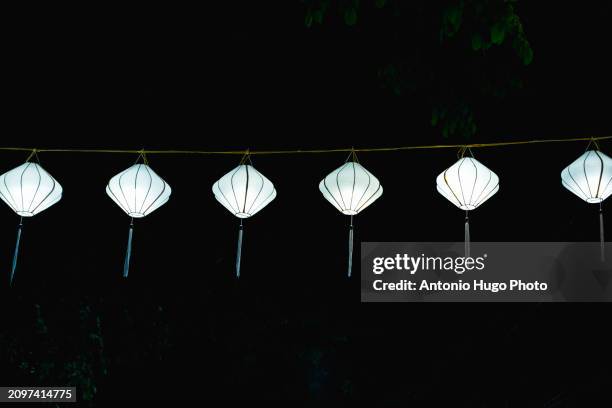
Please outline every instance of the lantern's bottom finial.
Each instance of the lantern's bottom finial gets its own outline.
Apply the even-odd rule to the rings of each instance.
[[[19,251],[23,225],[23,219],[20,219],[20,222],[18,226],[17,232],[17,236],[15,248],[12,262],[10,278],[10,286],[12,286],[16,269]]]
[[[126,278],[128,277],[132,249],[132,245],[134,226],[134,221],[132,217],[132,219],[129,227],[128,240],[125,259],[124,264],[123,277]]]
[[[236,277],[240,279],[241,258],[242,249],[243,237],[243,223],[241,218],[239,229],[238,242],[237,246],[236,267]]]

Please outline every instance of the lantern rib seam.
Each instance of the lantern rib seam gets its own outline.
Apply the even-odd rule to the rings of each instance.
[[[362,195],[358,201],[356,205],[355,212],[359,212],[363,205],[359,205],[365,196],[368,191],[371,184],[371,176],[369,172],[364,168],[363,170],[368,177],[368,183]],[[368,202],[371,197],[375,194],[378,189],[366,200],[366,204]]]
[[[499,186],[499,181],[488,194],[474,207],[477,207],[484,202],[497,191]]]
[[[228,205],[232,210],[233,213],[236,214],[236,210],[235,212],[234,210],[231,203],[229,201],[219,186],[220,182],[218,181],[214,184],[216,184],[217,188],[219,191],[224,200],[226,201]],[[218,197],[216,194],[214,195],[217,197]]]
[[[110,186],[110,181],[109,184],[107,186],[107,191],[115,198],[116,202],[123,211],[127,213],[126,209],[124,207],[121,203],[119,199],[115,194]]]
[[[574,187],[568,182],[562,178],[562,185],[564,185],[572,192],[581,199],[586,201],[588,198],[582,191],[569,172],[568,168],[564,169],[564,170],[568,175],[570,179],[569,181],[573,183],[576,187]]]
[[[31,213],[32,213],[31,208],[34,202],[40,188],[41,182],[42,182],[42,178],[38,166],[33,167],[36,169],[38,176],[38,182],[36,190],[28,207],[27,211]]]
[[[348,209],[352,211],[353,209],[352,205],[353,203],[354,195],[355,191],[356,179],[356,167],[354,162],[352,162],[353,176],[352,189],[351,193],[351,197]]]
[[[328,187],[326,181],[327,181],[327,177],[323,179],[323,185],[325,189],[326,189],[330,196],[336,204],[337,208],[341,211],[343,211],[343,210],[340,204],[336,199],[329,188]]]
[[[451,187],[446,176],[447,173],[450,168],[447,168],[444,172],[443,177],[444,181],[448,188],[451,193],[455,198],[460,207],[463,205]]]
[[[246,206],[248,197],[248,195],[250,180],[249,167],[247,164],[245,168],[246,174],[246,182],[244,198],[243,209],[243,213],[247,214],[246,210]]]
[[[6,196],[0,191],[0,195],[3,199],[15,213],[18,210],[14,207],[13,203],[9,202]]]
[[[7,191],[9,194],[13,203],[13,207],[15,208],[15,212],[18,207],[16,200],[13,197],[11,192],[6,182],[6,175],[4,175],[3,180],[5,186]]]
[[[147,213],[152,206],[156,203],[166,190],[167,184],[164,180],[161,180],[163,184],[163,189],[148,207],[142,213],[145,217],[147,214]]]
[[[604,168],[604,164],[603,160],[597,151],[595,153],[599,159],[601,164],[600,169],[600,171],[598,183],[596,196],[597,198],[601,198],[599,194],[600,193],[601,183],[603,175]]]
[[[586,163],[588,158],[591,153],[591,151],[589,151],[586,155],[583,161],[583,170],[587,187],[589,191],[589,198],[593,198],[593,195],[591,191],[588,177],[586,171]]]
[[[245,213],[249,214],[253,214],[252,210],[263,189],[265,185],[265,181],[263,177],[259,172],[254,169],[257,175],[260,177],[261,181],[261,187],[258,192],[248,210],[247,212],[245,208]],[[245,201],[246,203],[246,198]]]
[[[276,193],[276,189],[274,187],[272,191],[264,201],[261,202],[251,214],[254,214],[259,211],[266,205],[270,202],[270,197],[271,197]]]
[[[53,177],[50,177],[51,181],[53,182],[53,186],[51,190],[50,191],[40,203],[31,211],[29,212],[34,213],[35,213],[38,208],[46,201],[55,190],[57,183]]]
[[[573,193],[580,198],[584,200],[586,199],[582,197],[578,191],[577,191],[570,185],[564,180],[562,180],[562,185],[564,186]]]
[[[122,179],[125,175],[129,169],[129,168],[120,173],[120,174],[117,182],[119,190],[120,190],[125,202],[124,213],[125,211],[128,215],[131,211],[127,198],[123,189],[122,183]]]
[[[472,205],[473,205],[473,201],[472,201],[474,193],[475,188],[478,180],[478,166],[475,164],[473,159],[471,158],[469,158],[471,164],[474,166],[475,170],[475,178],[471,194],[470,195],[469,204]]]
[[[612,181],[612,176],[611,176],[607,184],[606,185],[605,189],[603,191],[602,196],[601,198],[603,199],[607,190],[608,190],[608,186],[610,186]]]
[[[465,162],[465,158],[464,160],[462,160],[457,169],[457,173],[460,190],[463,201],[463,205],[466,206],[467,203],[466,202],[462,184],[461,179],[461,172],[460,170],[462,166]]]
[[[475,208],[480,205],[480,203],[484,202],[484,200],[480,201],[480,199],[486,190],[492,179],[493,172],[489,169],[489,178],[486,185],[484,187],[477,198],[476,199],[474,203]],[[492,188],[495,189],[495,187]]]
[[[137,167],[138,166],[135,177],[134,178],[134,204],[133,211],[130,212],[137,213],[138,213],[137,204],[137,196],[138,192],[137,188],[138,182],[138,178],[142,165],[138,163]]]
[[[336,172],[336,183],[338,188],[338,192],[341,200],[342,200],[342,205],[341,207],[343,211],[346,211],[347,209],[342,192],[340,188],[339,181],[339,177],[340,173],[344,170],[348,163],[344,165]]]
[[[241,169],[243,165],[239,165],[236,169],[234,173],[230,176],[230,184],[236,205],[234,212],[234,214],[236,214],[240,212],[240,205],[238,202],[234,188],[233,182],[234,178],[234,177]]]
[[[582,199],[585,200],[589,198],[589,197],[582,189],[573,176],[571,172],[571,165],[567,167],[568,174],[572,180],[576,185],[583,195],[584,198]],[[587,183],[588,185],[588,182]]]
[[[141,214],[147,215],[143,211],[144,206],[150,193],[152,186],[153,182],[153,178],[149,169],[145,164],[144,170],[145,169],[149,178],[150,179],[148,188],[144,198],[142,201],[142,204],[139,210]],[[154,202],[150,205],[153,205],[159,196],[153,201]]]
[[[25,207],[24,205],[23,196],[23,177],[25,173],[31,164],[31,162],[28,162],[26,166],[22,172],[20,176],[20,189],[21,205],[20,210],[23,211]]]
[[[382,186],[379,182],[379,185],[377,189],[368,199],[367,201],[362,204],[362,206],[357,209],[356,212],[360,212],[366,205],[367,204],[371,201],[373,197],[375,197],[377,192],[382,189]]]

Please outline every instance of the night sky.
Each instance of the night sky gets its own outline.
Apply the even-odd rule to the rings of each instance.
[[[238,222],[212,195],[211,184],[238,164],[240,156],[149,155],[149,165],[174,188],[170,202],[145,219],[136,220],[130,278],[121,278],[129,219],[103,191],[110,177],[133,164],[137,155],[40,153],[40,162],[64,187],[63,201],[26,222],[14,288],[7,285],[18,217],[1,205],[0,261],[5,263],[6,280],[1,278],[0,385],[76,385],[93,392],[94,406],[116,406],[117,401],[206,401],[218,397],[229,403],[275,402],[311,406],[367,403],[373,406],[586,407],[611,396],[609,304],[360,304],[358,272],[346,279],[347,219],[320,196],[318,181],[345,161],[347,154],[253,156],[253,165],[276,185],[279,197],[253,218],[246,220],[241,279],[233,275]],[[422,93],[396,95],[381,86],[377,73],[389,51],[380,40],[384,27],[375,10],[365,7],[356,26],[348,27],[340,20],[309,28],[304,25],[305,4],[285,1],[274,4],[218,2],[195,9],[151,7],[134,10],[27,9],[4,16],[11,22],[3,30],[3,134],[0,145],[43,148],[196,149],[201,150],[354,148],[600,136],[610,135],[609,98],[612,93],[609,26],[612,9],[598,2],[581,4],[518,2],[515,7],[534,52],[533,63],[520,69],[524,87],[501,100],[475,99],[476,135],[444,137],[431,123],[431,107]],[[598,233],[597,207],[583,202],[560,186],[560,171],[586,150],[586,142],[475,149],[474,156],[500,175],[500,191],[470,216],[473,241],[597,241]],[[356,217],[356,241],[462,241],[464,214],[435,191],[435,177],[457,159],[455,149],[359,154],[360,162],[380,180],[385,190],[382,198]],[[27,152],[0,152],[0,172],[7,171],[26,160]],[[602,142],[602,151],[612,153],[611,142]],[[493,65],[504,60],[491,50]]]

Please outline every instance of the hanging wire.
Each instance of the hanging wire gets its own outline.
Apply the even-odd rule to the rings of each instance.
[[[253,165],[251,158],[251,154],[250,149],[247,149],[244,153],[240,160],[239,165],[243,165],[248,164]]]
[[[592,144],[594,145],[596,150],[600,150],[600,147],[597,139],[595,138],[590,138],[588,143],[585,149],[585,152],[589,150],[589,149]]]
[[[29,156],[27,157],[26,162],[31,162],[29,161],[33,159],[31,158],[35,158],[36,160],[36,162],[40,163],[40,159],[37,153],[39,150],[35,148],[33,148]]]
[[[359,161],[355,150],[352,146],[350,152],[345,161],[345,163],[348,163],[350,161],[357,163],[359,163]]]
[[[247,157],[254,155],[299,154],[318,154],[327,153],[350,152],[351,154],[361,152],[385,152],[411,150],[445,149],[493,147],[549,143],[560,143],[567,142],[588,141],[594,143],[601,141],[612,139],[612,136],[603,136],[601,137],[590,137],[559,139],[544,139],[488,143],[456,144],[418,145],[393,147],[361,148],[307,149],[289,150],[225,150],[213,150],[209,151],[203,150],[147,150],[143,149],[137,150],[131,149],[90,149],[68,148],[53,148],[37,149],[22,147],[0,147],[0,151],[21,151],[32,152],[32,155],[42,152],[49,153],[102,153],[145,154],[204,155],[240,155]]]

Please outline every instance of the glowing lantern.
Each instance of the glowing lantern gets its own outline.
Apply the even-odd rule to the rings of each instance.
[[[595,204],[599,204],[600,237],[601,255],[602,262],[605,261],[605,243],[604,234],[603,211],[602,202],[612,194],[612,158],[598,150],[587,150],[585,153],[564,169],[561,173],[562,185],[570,191],[588,203]]]
[[[238,166],[226,174],[213,184],[212,190],[215,197],[227,210],[240,219],[236,264],[236,276],[240,277],[241,258],[243,235],[243,219],[248,218],[260,211],[270,203],[277,195],[273,183],[253,167],[247,155]],[[250,164],[244,164],[247,159]]]
[[[142,218],[148,215],[160,207],[168,201],[172,191],[169,185],[149,167],[145,157],[145,163],[141,164],[135,164],[127,169],[116,175],[110,180],[106,188],[106,192],[115,203],[128,215],[132,218],[129,229],[127,250],[125,259],[123,277],[128,276],[131,253],[134,224],[134,218]]]
[[[499,190],[499,179],[497,175],[473,157],[462,157],[454,164],[439,175],[436,180],[438,192],[459,208],[465,211],[465,224],[464,228],[465,236],[465,256],[468,257],[470,252],[470,242],[469,219],[468,212],[477,208],[492,196]]]
[[[45,170],[37,163],[27,161],[27,162],[5,173],[0,176],[0,197],[15,213],[21,217],[17,233],[17,238],[10,275],[10,283],[12,284],[16,268],[23,225],[23,217],[31,217],[43,211],[56,203],[61,199],[63,190],[60,184]]]
[[[347,162],[326,176],[319,184],[319,188],[324,197],[337,209],[343,214],[350,216],[348,255],[348,275],[350,278],[352,271],[352,262],[354,233],[353,216],[358,214],[379,198],[383,194],[383,189],[378,179],[360,164],[357,161],[356,155],[353,151]]]

